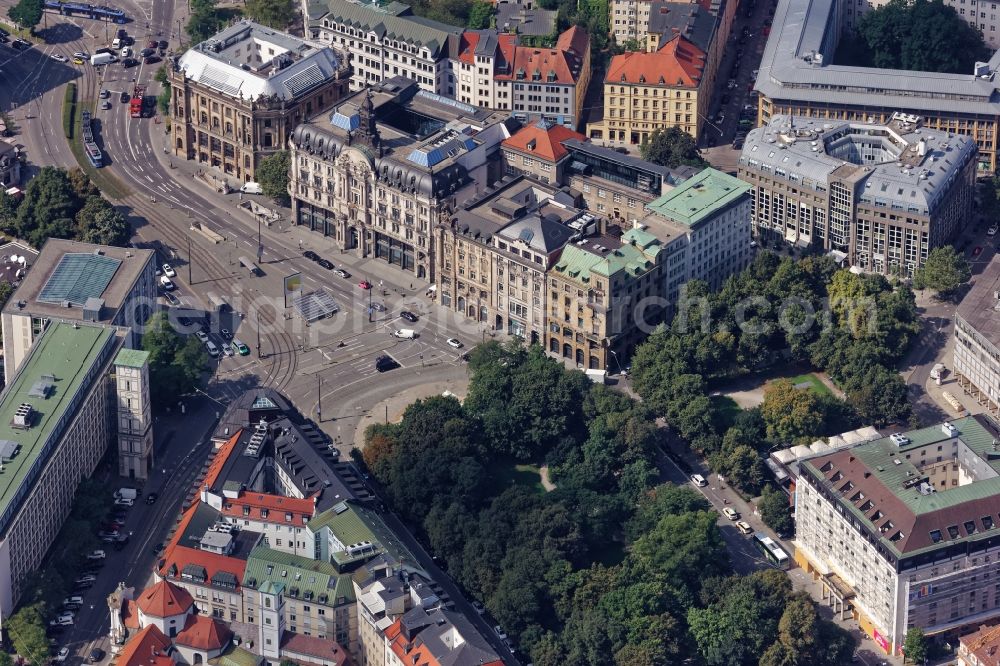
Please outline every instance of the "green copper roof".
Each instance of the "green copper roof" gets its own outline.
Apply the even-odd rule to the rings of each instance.
[[[264,662],[263,658],[254,654],[243,648],[233,646],[231,643],[224,653],[215,658],[209,659],[208,663],[214,666],[258,666]]]
[[[907,479],[919,474],[918,468],[905,457],[907,451],[931,444],[952,440],[942,430],[940,424],[904,433],[911,443],[898,447],[888,438],[879,439],[852,450],[889,489],[917,515],[938,510],[1000,493],[1000,476],[952,487],[926,495],[921,494],[917,487],[904,490],[903,485]],[[994,437],[972,416],[950,421],[958,430],[960,439],[970,450],[984,459],[995,472],[1000,473],[1000,454],[992,448]]]
[[[648,204],[648,209],[672,220],[688,226],[694,226],[724,210],[749,193],[750,185],[732,176],[712,168],[708,168],[685,181],[665,195]]]
[[[5,529],[16,510],[15,502],[24,498],[54,449],[57,425],[65,418],[64,429],[68,429],[76,412],[81,406],[73,402],[78,393],[88,390],[98,378],[90,374],[113,343],[114,331],[107,327],[53,323],[34,344],[27,358],[12,381],[0,395],[0,442],[5,452],[3,470],[0,480],[0,532]],[[33,410],[29,427],[14,426],[14,415],[23,403],[31,404]]]
[[[346,550],[330,553],[331,558],[338,564],[342,564],[359,559],[367,560],[376,554],[387,552],[400,561],[415,563],[416,559],[411,555],[377,514],[358,504],[344,501],[309,520],[308,529],[313,534],[327,528],[345,548],[351,545],[369,542],[374,546],[366,553],[356,556],[349,555]]]
[[[114,364],[118,366],[137,368],[141,368],[148,362],[149,352],[141,350],[129,349],[121,349],[115,359]]]
[[[248,557],[244,581],[245,586],[252,584],[262,591],[275,585],[282,585],[286,596],[298,599],[306,599],[306,593],[311,592],[311,601],[332,606],[337,604],[337,598],[343,598],[342,603],[354,602],[353,586],[350,574],[340,574],[334,566],[326,562],[311,559],[272,549],[266,546],[258,546],[252,550]],[[326,595],[324,601],[320,595]]]
[[[561,274],[587,287],[592,284],[592,275],[609,278],[623,272],[632,279],[643,275],[656,266],[656,257],[663,249],[661,242],[653,235],[639,229],[631,229],[623,234],[620,247],[601,253],[589,249],[593,244],[583,248],[572,243],[565,247],[555,268]]]

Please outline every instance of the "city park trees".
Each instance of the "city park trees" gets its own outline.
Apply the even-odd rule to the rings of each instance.
[[[360,458],[382,485],[388,503],[421,534],[452,576],[470,594],[481,600],[537,666],[570,666],[680,663],[718,652],[710,627],[743,622],[747,639],[741,649],[749,665],[782,640],[803,666],[813,653],[801,641],[802,627],[824,626],[824,621],[799,609],[782,634],[780,605],[793,599],[783,573],[775,572],[734,577],[718,525],[718,515],[700,494],[687,486],[656,485],[654,461],[662,432],[654,423],[655,409],[568,370],[537,347],[516,342],[483,344],[469,353],[470,388],[464,402],[442,395],[410,404],[399,423],[370,426]],[[734,419],[733,457],[744,456],[744,441],[767,428],[759,414],[739,415]],[[555,488],[548,491],[512,471],[536,469],[545,464]],[[719,590],[739,588],[744,597],[723,600]],[[693,381],[687,388],[693,393],[705,387]]]
[[[762,252],[746,270],[730,278],[717,293],[711,293],[703,283],[689,282],[672,325],[658,328],[634,353],[630,383],[649,408],[664,419],[693,448],[706,456],[711,467],[747,493],[758,493],[763,482],[761,457],[769,451],[846,431],[865,423],[880,425],[907,419],[910,413],[905,384],[894,367],[918,332],[914,295],[906,285],[894,285],[879,275],[859,275],[838,268],[826,257],[811,257],[797,261]],[[790,363],[825,371],[845,394],[845,401],[834,396],[828,388],[797,380],[776,380],[768,383],[761,408],[730,413],[723,398],[709,396],[712,389],[733,379]]]

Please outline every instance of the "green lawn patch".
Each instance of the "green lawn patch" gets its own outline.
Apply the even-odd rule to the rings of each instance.
[[[105,169],[100,169],[93,167],[87,157],[82,143],[79,139],[81,126],[80,113],[84,110],[89,110],[93,118],[95,109],[95,100],[78,100],[75,106],[77,110],[73,119],[72,134],[75,138],[68,140],[71,150],[79,166],[108,199],[120,201],[130,195],[131,191],[115,176]]]
[[[725,429],[732,427],[736,417],[740,413],[741,409],[734,399],[728,396],[722,395],[710,396],[710,399],[716,413],[720,418]]]
[[[541,482],[540,470],[538,466],[527,464],[519,464],[507,463],[495,469],[494,473],[500,484],[505,485],[520,485],[541,493],[545,492]]]
[[[795,387],[804,384],[810,384],[809,388],[819,395],[828,395],[832,394],[831,390],[813,373],[809,373],[789,378]]]

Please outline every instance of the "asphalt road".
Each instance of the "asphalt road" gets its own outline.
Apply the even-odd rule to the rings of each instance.
[[[76,623],[56,637],[57,645],[52,652],[65,645],[72,650],[66,664],[80,663],[95,646],[110,654],[107,597],[121,581],[140,592],[150,582],[156,558],[152,549],[154,544],[166,540],[168,533],[173,527],[184,500],[194,484],[209,449],[208,438],[218,407],[205,398],[186,401],[185,414],[158,419],[154,425],[155,449],[155,471],[142,490],[142,498],[150,492],[159,492],[159,497],[153,505],[146,504],[141,498],[128,512],[128,517],[121,533],[130,535],[128,543],[119,551],[108,545],[101,545],[108,555],[93,587],[82,592],[75,592],[83,597],[84,605],[76,614]],[[112,475],[106,482],[109,495],[122,485],[133,485]]]

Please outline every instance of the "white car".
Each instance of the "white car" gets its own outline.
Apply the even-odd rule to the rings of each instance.
[[[64,662],[70,654],[70,651],[68,647],[64,647],[59,650],[58,654],[54,657],[54,661],[60,662]]]
[[[166,275],[160,277],[160,287],[166,291],[171,291],[175,289],[175,285]]]
[[[120,54],[121,58],[127,58],[131,56],[131,50],[130,48],[126,46],[121,49]]]
[[[65,605],[69,604],[73,604],[82,605],[83,601],[82,596],[71,596],[64,598],[63,603]]]
[[[90,58],[89,54],[82,52],[75,52],[72,57],[86,60]]]
[[[987,235],[991,237],[994,236],[998,233],[998,225],[995,224],[989,228],[987,232]]]
[[[234,356],[234,352],[229,344],[225,343],[221,345],[222,352],[225,356],[230,357]]]
[[[500,625],[496,625],[494,628],[496,635],[502,640],[506,640],[508,637]]]
[[[105,559],[106,555],[105,550],[95,550],[86,556],[88,560],[101,560]]]
[[[736,522],[736,526],[739,531],[744,535],[748,535],[752,534],[753,530],[752,526],[745,521],[741,520]]]
[[[208,335],[204,331],[200,330],[195,332],[196,338],[204,344],[209,341]]]
[[[480,615],[484,614],[485,609],[482,603],[477,600],[471,603],[471,605],[475,610]]]
[[[209,354],[213,358],[218,358],[220,353],[218,347],[210,340],[204,343]]]
[[[59,62],[67,62],[67,60],[66,56],[59,54],[53,53],[55,54],[50,54],[50,58]]]
[[[690,477],[692,484],[698,487],[703,487],[707,486],[707,482],[702,475],[698,474],[692,474]]]
[[[455,338],[450,338],[447,340],[447,344],[452,347],[458,349],[463,347],[463,343]]]
[[[114,503],[117,506],[128,507],[132,507],[134,504],[134,500],[130,498],[117,498]]]
[[[167,277],[172,278],[176,277],[176,272],[169,264],[165,263],[162,267],[163,272]]]
[[[735,521],[739,519],[739,513],[733,509],[729,507],[725,507],[722,511],[723,515],[731,521]]]

